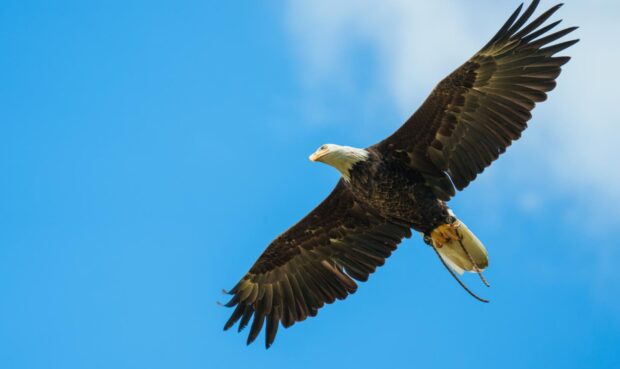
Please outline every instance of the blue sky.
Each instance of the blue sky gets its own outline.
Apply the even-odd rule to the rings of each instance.
[[[461,291],[422,241],[414,236],[352,297],[321,310],[319,317],[280,331],[274,347],[265,352],[262,340],[246,348],[244,335],[221,331],[230,311],[216,305],[223,288],[230,288],[247,270],[271,239],[303,216],[329,192],[339,176],[333,169],[308,162],[307,155],[326,141],[357,146],[371,145],[393,131],[427,94],[435,83],[484,44],[518,3],[488,0],[420,2],[324,1],[209,3],[199,1],[57,2],[3,0],[0,6],[0,287],[0,368],[317,368],[398,366],[432,368],[616,368],[620,366],[620,273],[615,265],[619,259],[620,177],[614,140],[620,132],[614,104],[619,77],[613,73],[620,59],[616,49],[618,5],[612,1],[570,2],[558,14],[569,25],[579,25],[581,42],[567,53],[575,57],[567,66],[548,102],[537,108],[526,135],[450,205],[489,248],[491,265],[486,275],[493,287],[487,291],[471,276],[467,282],[492,302],[482,305]]]

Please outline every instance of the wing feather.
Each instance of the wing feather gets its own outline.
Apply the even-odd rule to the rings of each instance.
[[[375,146],[383,155],[394,155],[404,151],[409,165],[423,173],[427,183],[439,198],[447,200],[455,194],[455,189],[462,190],[512,144],[527,127],[535,104],[546,100],[548,92],[555,88],[562,67],[570,58],[554,56],[559,52],[575,44],[578,40],[555,43],[578,28],[570,27],[549,34],[561,21],[542,26],[562,6],[557,4],[527,24],[540,2],[534,0],[520,16],[522,5],[517,9],[489,42],[469,60],[439,83],[421,107],[392,135]]]
[[[356,201],[342,180],[330,195],[314,210],[298,223],[273,241],[243,278],[230,292],[232,298],[225,306],[235,308],[223,329],[228,330],[239,320],[239,332],[252,321],[247,343],[252,343],[264,327],[267,348],[273,343],[280,324],[286,328],[309,317],[315,316],[320,308],[337,300],[344,299],[357,290],[356,281],[365,281],[391,254],[403,238],[411,235],[409,225],[386,219]]]

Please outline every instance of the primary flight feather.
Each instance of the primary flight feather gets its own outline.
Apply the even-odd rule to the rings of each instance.
[[[471,58],[440,82],[416,112],[390,137],[365,149],[329,144],[322,146],[309,158],[335,167],[343,175],[332,193],[314,210],[271,243],[243,278],[228,292],[233,298],[225,305],[234,309],[224,328],[229,329],[239,321],[239,331],[251,323],[247,344],[253,342],[264,327],[266,348],[273,344],[279,325],[287,327],[316,314],[323,305],[345,298],[357,290],[357,281],[365,281],[391,254],[402,240],[411,236],[412,229],[423,234],[424,240],[434,249],[453,276],[467,271],[481,273],[488,265],[487,251],[473,233],[456,218],[446,203],[458,190],[462,190],[501,154],[525,129],[536,103],[544,101],[569,57],[555,55],[579,40],[556,42],[577,28],[573,27],[550,33],[561,21],[542,26],[562,5],[556,5],[528,23],[540,0],[534,0],[521,15],[522,4],[487,44]]]

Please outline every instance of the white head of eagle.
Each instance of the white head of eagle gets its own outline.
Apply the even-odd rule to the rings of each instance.
[[[349,181],[349,172],[356,162],[367,160],[369,156],[369,152],[365,149],[361,149],[348,146],[342,146],[334,144],[324,144],[315,151],[309,158],[312,161],[319,161],[334,167],[340,172],[345,180]]]

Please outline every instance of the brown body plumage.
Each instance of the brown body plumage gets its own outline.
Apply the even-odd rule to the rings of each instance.
[[[449,222],[448,206],[437,197],[433,191],[427,184],[422,174],[401,159],[382,154],[374,148],[369,148],[370,155],[367,160],[358,162],[351,170],[350,181],[344,184],[357,201],[364,204],[377,211],[381,216],[394,222],[399,222],[407,225],[417,231],[427,234],[440,225]]]
[[[224,329],[239,321],[239,331],[252,322],[247,343],[251,343],[265,326],[267,348],[271,345],[280,324],[287,327],[316,314],[321,307],[356,291],[356,281],[364,281],[390,256],[402,239],[411,235],[411,229],[421,232],[451,269],[480,272],[487,265],[486,251],[472,233],[451,214],[445,202],[465,187],[506,149],[525,129],[535,104],[545,100],[568,57],[554,56],[578,40],[553,43],[576,28],[569,28],[546,35],[560,21],[541,26],[561,5],[553,7],[526,25],[540,1],[534,0],[520,17],[522,5],[512,15],[496,35],[473,57],[440,82],[420,108],[392,136],[365,150],[328,145],[319,149],[311,159],[326,162],[341,171],[343,177],[329,196],[312,212],[272,242],[240,282],[229,291],[233,298],[225,305],[235,308]]]

